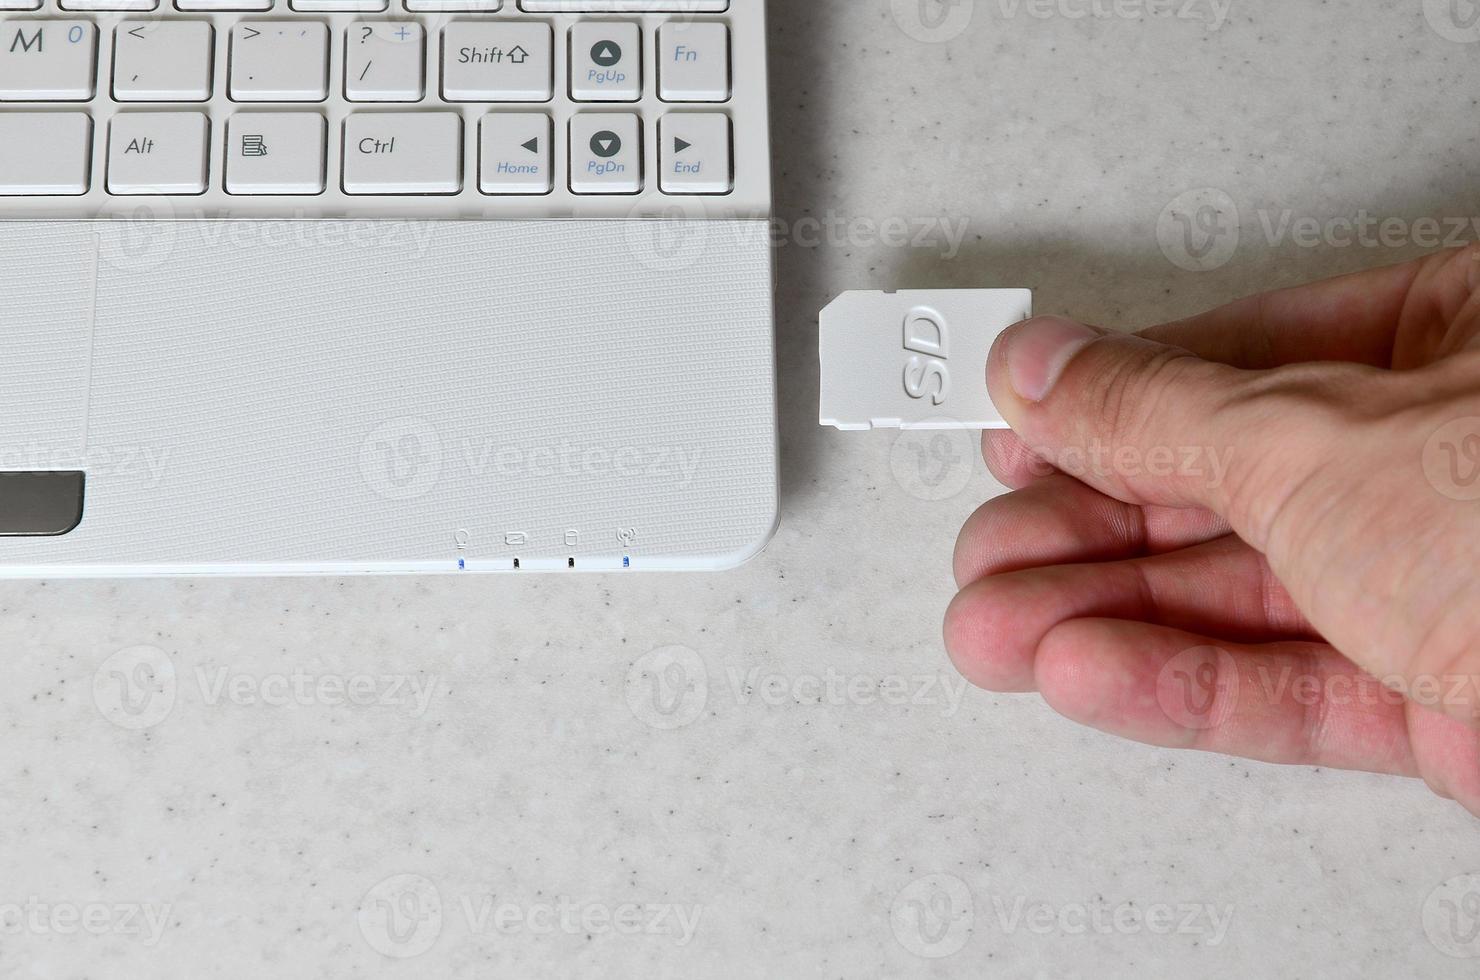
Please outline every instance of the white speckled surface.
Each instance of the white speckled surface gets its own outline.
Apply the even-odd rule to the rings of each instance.
[[[1129,745],[1074,728],[1031,699],[961,691],[941,652],[937,621],[952,590],[948,562],[958,523],[996,488],[967,448],[817,430],[814,314],[835,292],[860,286],[1029,285],[1043,308],[1127,327],[1176,316],[1243,292],[1404,258],[1418,247],[1314,247],[1266,242],[1263,217],[1480,215],[1476,114],[1480,45],[1442,38],[1417,0],[1233,0],[1225,19],[1071,17],[1091,0],[979,0],[964,30],[947,43],[922,43],[899,29],[888,0],[772,0],[780,215],[865,219],[945,217],[970,223],[960,254],[862,240],[816,247],[808,225],[779,249],[785,498],[781,531],[767,554],[724,576],[0,584],[0,645],[10,665],[0,689],[0,976],[114,977],[1112,975],[1473,976],[1474,963],[1443,955],[1422,915],[1436,885],[1480,868],[1476,822],[1417,783],[1180,754]],[[1169,201],[1211,187],[1240,209],[1242,242],[1217,270],[1192,275],[1162,254],[1156,225]],[[1146,925],[1141,912],[1171,906],[1170,930]],[[310,678],[297,704],[292,674]]]

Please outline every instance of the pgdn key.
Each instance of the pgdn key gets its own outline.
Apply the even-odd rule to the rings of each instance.
[[[575,115],[570,124],[570,183],[572,192],[579,194],[637,194],[643,189],[641,121],[637,115],[626,113],[588,113]]]

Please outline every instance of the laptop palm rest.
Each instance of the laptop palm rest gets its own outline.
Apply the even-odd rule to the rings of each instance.
[[[0,222],[0,261],[8,280],[0,299],[0,474],[76,473],[76,495],[54,474],[55,500],[45,504],[25,476],[0,485],[0,575],[233,574],[502,571],[541,568],[719,568],[757,552],[774,528],[777,510],[771,268],[767,224],[759,221],[102,221]],[[69,500],[81,521],[62,535]]]

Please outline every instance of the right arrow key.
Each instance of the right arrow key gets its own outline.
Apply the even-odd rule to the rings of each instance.
[[[663,193],[674,195],[722,195],[732,193],[734,182],[732,129],[729,117],[723,113],[671,113],[662,118],[660,126],[660,188]]]

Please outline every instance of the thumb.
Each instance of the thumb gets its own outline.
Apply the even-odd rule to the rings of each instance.
[[[1206,508],[1223,515],[1250,544],[1261,548],[1284,500],[1330,447],[1331,413],[1308,409],[1322,402],[1323,376],[1333,365],[1273,372],[1251,372],[1204,360],[1186,350],[1137,337],[1117,334],[1056,317],[1039,317],[1009,328],[995,343],[988,363],[988,389],[1000,413],[1035,454],[1062,471],[1110,495],[1132,503]]]

